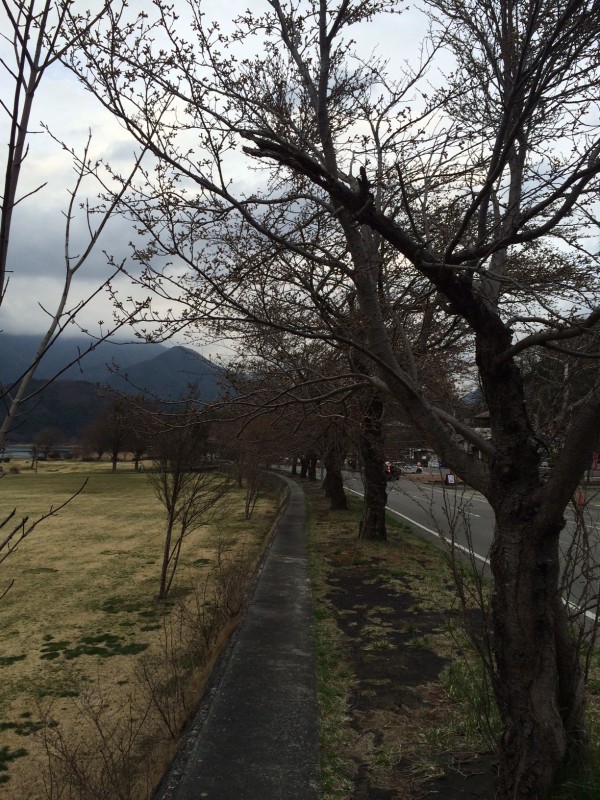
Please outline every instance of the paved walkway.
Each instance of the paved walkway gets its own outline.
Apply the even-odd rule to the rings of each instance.
[[[318,778],[318,720],[310,587],[307,564],[304,497],[301,488],[289,480],[290,497],[259,575],[247,613],[219,664],[191,729],[162,783],[154,800],[315,800],[319,797]]]

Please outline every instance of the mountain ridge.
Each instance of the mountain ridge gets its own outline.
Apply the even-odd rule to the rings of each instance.
[[[153,343],[113,340],[99,342],[94,350],[84,355],[79,363],[75,363],[61,374],[61,379],[98,381],[103,380],[107,371],[107,364],[115,362],[126,368],[134,364],[148,360],[169,349],[160,343]],[[0,338],[0,379],[5,384],[16,380],[28,369],[34,358],[40,342],[40,337],[32,334],[13,334],[1,333]],[[65,336],[55,339],[40,362],[35,377],[44,380],[52,378],[67,365],[79,358],[94,341],[90,337],[80,336]]]
[[[23,417],[9,436],[9,442],[28,442],[44,427],[56,427],[66,440],[77,440],[85,428],[90,425],[109,401],[111,389],[121,394],[144,395],[155,400],[175,401],[189,395],[195,386],[200,400],[209,403],[220,396],[223,370],[192,349],[177,345],[170,347],[155,344],[106,342],[99,344],[96,350],[55,378],[58,371],[84,348],[89,340],[84,337],[75,337],[62,341],[58,340],[50,358],[41,361],[31,388],[36,389],[50,381],[39,397],[25,405]],[[35,337],[4,334],[0,337],[0,383],[8,388],[24,372],[34,355],[40,340]]]

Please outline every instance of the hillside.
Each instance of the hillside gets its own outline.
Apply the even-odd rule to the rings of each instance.
[[[215,399],[220,393],[218,382],[222,374],[221,368],[208,361],[194,351],[184,347],[176,346],[148,360],[132,365],[109,376],[108,383],[118,390],[133,394],[142,393],[164,399],[179,399],[188,394],[193,386],[197,386],[199,396],[205,401],[209,402]]]
[[[105,381],[109,375],[108,365],[115,363],[122,369],[126,369],[133,365],[149,360],[169,350],[164,345],[144,342],[107,341],[100,344],[95,350],[87,354],[79,363],[72,366],[61,375],[62,379],[91,381],[92,383]],[[0,336],[0,381],[5,384],[16,380],[30,365],[40,341],[39,336],[31,335],[15,335],[2,332]],[[91,339],[84,336],[59,338],[48,350],[38,368],[35,378],[48,380],[90,347]]]
[[[60,429],[65,441],[74,441],[97,416],[110,397],[111,389],[126,394],[144,394],[150,397],[173,401],[188,395],[192,385],[197,385],[199,397],[205,402],[211,402],[219,396],[222,370],[191,349],[178,346],[168,348],[163,345],[119,343],[104,343],[77,365],[69,369],[45,388],[42,394],[26,405],[18,422],[8,440],[14,443],[31,441],[41,428],[52,427]],[[15,336],[3,334],[0,338],[0,381],[6,388],[24,371],[37,345],[35,337]],[[85,339],[81,338],[58,341],[38,370],[32,389],[38,389],[69,361],[85,348]]]
[[[14,428],[8,436],[8,442],[12,444],[32,441],[40,430],[48,427],[55,428],[61,432],[61,438],[64,443],[77,441],[82,431],[98,417],[108,398],[101,396],[97,385],[89,382],[64,380],[55,382],[47,386],[41,395],[24,404],[23,412]],[[33,381],[30,388],[34,391],[44,385],[44,381]]]

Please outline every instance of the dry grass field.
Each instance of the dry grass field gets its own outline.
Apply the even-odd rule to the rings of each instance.
[[[0,799],[5,800],[54,800],[58,798],[103,797],[141,800],[160,774],[161,758],[167,758],[221,641],[235,624],[241,593],[276,515],[274,498],[262,498],[249,522],[244,519],[244,493],[234,489],[222,502],[212,521],[186,537],[174,586],[167,604],[156,602],[164,532],[164,511],[143,475],[126,462],[112,475],[109,463],[41,462],[36,473],[21,463],[18,474],[7,473],[0,481],[0,515],[3,519],[12,508],[31,519],[62,503],[88,479],[84,491],[56,515],[44,521],[0,567],[0,593],[13,578],[15,583],[0,603]],[[76,786],[87,781],[94,788],[88,793]]]

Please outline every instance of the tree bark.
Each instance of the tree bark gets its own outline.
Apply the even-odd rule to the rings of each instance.
[[[324,484],[326,496],[330,498],[330,510],[347,510],[348,506],[347,499],[344,489],[341,471],[337,470],[330,471],[328,468]]]
[[[384,468],[382,429],[382,420],[384,405],[381,393],[373,392],[370,398],[363,418],[359,440],[359,448],[363,469],[364,499],[363,514],[359,527],[358,539],[366,539],[387,540],[385,521],[387,498],[387,485]]]
[[[521,488],[518,495],[504,501],[498,509],[494,543],[489,557],[494,580],[492,610],[496,672],[495,693],[503,724],[500,752],[499,797],[515,799],[541,797],[540,793],[551,789],[558,769],[570,749],[583,746],[585,738],[583,677],[574,640],[569,635],[565,608],[557,592],[559,573],[559,555],[558,540],[562,522],[550,529],[537,527],[535,518],[527,519],[528,494]]]
[[[308,471],[309,467],[308,457],[302,456],[300,459],[300,475],[301,479],[306,479],[308,475]]]
[[[325,496],[330,498],[330,510],[347,510],[348,506],[343,484],[343,480],[341,468],[342,462],[336,442],[334,441],[331,447],[328,448],[324,456],[324,465],[326,469],[326,475],[323,483],[323,487],[325,491]]]
[[[170,556],[171,543],[173,527],[173,520],[171,515],[169,513],[169,516],[165,538],[163,553],[163,559],[161,567],[161,571],[160,586],[158,595],[158,599],[161,600],[165,599],[168,591],[167,582],[168,571]]]

